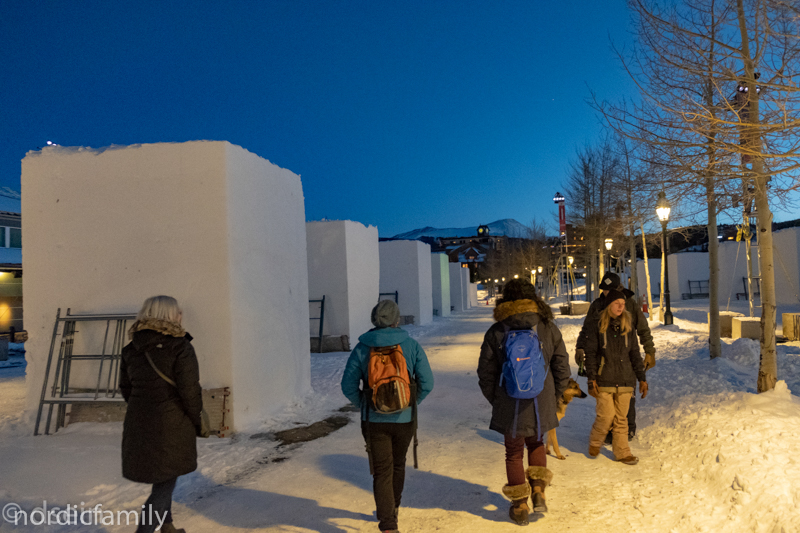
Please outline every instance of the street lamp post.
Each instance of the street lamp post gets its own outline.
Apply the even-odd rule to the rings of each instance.
[[[673,325],[673,316],[671,312],[670,305],[669,279],[668,268],[668,256],[669,250],[666,229],[671,209],[666,197],[665,192],[659,192],[656,210],[662,225],[662,235],[664,246],[664,276],[665,280],[664,293],[665,304],[664,321],[665,325]]]
[[[573,285],[574,277],[572,274],[572,267],[574,260],[574,256],[568,256],[567,261],[568,259],[567,282],[569,289],[569,295],[570,309],[571,309],[573,297]]]
[[[611,238],[606,238],[604,242],[606,250],[610,252],[613,246],[613,239]],[[608,263],[609,266],[607,270],[611,271],[611,257],[610,253],[606,255],[608,255],[609,256]]]

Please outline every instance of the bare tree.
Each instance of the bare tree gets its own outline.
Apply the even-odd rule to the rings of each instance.
[[[631,107],[600,105],[614,128],[648,144],[651,161],[661,169],[658,182],[685,201],[706,206],[710,257],[710,345],[712,357],[719,353],[718,330],[718,274],[716,242],[718,213],[731,206],[730,198],[741,189],[741,180],[751,184],[758,216],[762,306],[761,364],[758,381],[758,391],[770,390],[777,379],[775,343],[776,316],[770,200],[781,201],[785,192],[798,187],[797,172],[800,167],[800,94],[796,80],[800,72],[797,4],[776,0],[681,0],[661,9],[653,0],[628,0],[638,25],[638,49],[624,59],[627,68],[641,88],[643,103]]]

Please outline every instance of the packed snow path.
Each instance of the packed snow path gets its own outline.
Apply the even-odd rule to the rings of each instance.
[[[708,361],[707,334],[696,309],[677,315],[675,326],[664,327],[651,322],[658,352],[656,368],[647,373],[652,391],[646,400],[637,400],[639,430],[631,448],[641,461],[633,467],[614,462],[609,448],[594,460],[586,455],[588,434],[594,417],[594,399],[573,400],[557,432],[564,459],[547,458],[555,479],[547,491],[549,513],[534,516],[528,530],[545,532],[650,531],[659,532],[726,531],[800,532],[800,402],[780,382],[777,392],[753,395],[759,344],[749,340],[727,341],[721,360]],[[200,469],[179,481],[173,508],[176,524],[191,533],[236,531],[377,532],[367,461],[356,412],[349,414],[353,422],[328,436],[311,442],[279,448],[267,435],[241,435],[231,439],[200,441]],[[412,469],[410,452],[399,529],[405,533],[439,531],[487,532],[519,530],[507,517],[508,503],[500,493],[505,480],[503,437],[487,429],[492,410],[477,387],[476,370],[480,344],[491,322],[492,307],[480,306],[422,328],[410,328],[427,353],[436,377],[435,389],[419,408],[419,470]],[[15,435],[1,438],[0,500],[33,505],[44,497],[55,503],[101,503],[109,509],[133,509],[145,501],[147,487],[122,480],[118,472],[120,424],[77,424],[50,438],[21,435],[21,425],[6,420],[0,430],[10,428]],[[347,354],[313,354],[313,395],[265,425],[266,433],[325,418],[347,403],[339,391],[339,380]],[[800,343],[779,346],[779,373],[792,389],[800,389]],[[583,317],[556,317],[571,355]],[[130,527],[81,528],[74,531],[129,531]]]

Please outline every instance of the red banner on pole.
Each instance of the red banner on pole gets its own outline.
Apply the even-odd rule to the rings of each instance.
[[[565,235],[566,231],[565,205],[563,201],[558,204],[559,208],[559,217],[560,235]]]

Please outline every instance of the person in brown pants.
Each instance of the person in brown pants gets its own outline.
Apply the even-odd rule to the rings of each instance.
[[[585,348],[585,364],[589,390],[589,394],[596,398],[596,418],[589,436],[589,454],[592,458],[597,456],[610,428],[612,435],[612,449],[616,460],[628,465],[638,464],[638,458],[632,455],[628,441],[628,422],[627,417],[630,401],[638,381],[642,400],[647,396],[648,388],[644,367],[630,313],[625,308],[625,294],[616,290],[610,290],[605,299],[605,307],[600,313],[598,319],[588,325]]]

